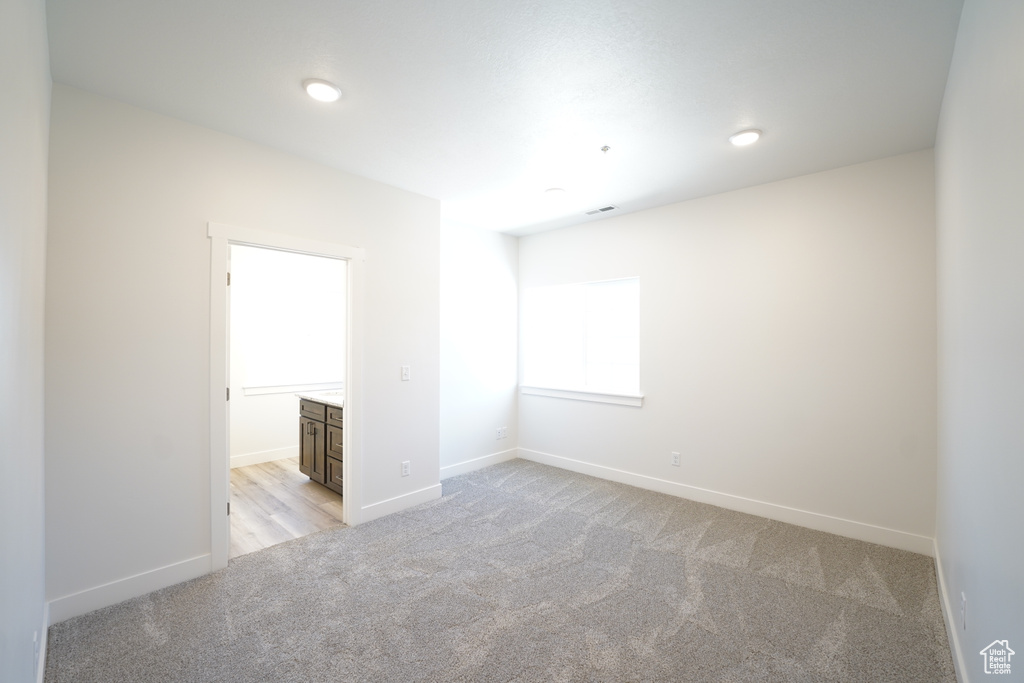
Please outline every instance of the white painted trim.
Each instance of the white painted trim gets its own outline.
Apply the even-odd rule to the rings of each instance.
[[[50,624],[50,609],[48,603],[44,603],[42,619],[42,624],[40,630],[39,642],[40,647],[36,664],[36,683],[44,683],[48,637],[48,628]]]
[[[514,448],[468,460],[440,468],[440,476],[441,480],[484,468],[499,463],[514,459],[518,457],[518,448]]]
[[[532,450],[519,448],[519,457],[525,459],[637,487],[813,529],[930,556],[934,547],[932,538],[901,531],[765,502],[669,481]]]
[[[949,602],[949,594],[943,570],[937,539],[935,539],[933,545],[933,555],[935,563],[938,588],[941,608],[956,675],[958,683],[970,683],[959,637],[956,614]]]
[[[360,249],[359,256],[349,260],[347,269],[348,283],[348,320],[346,328],[348,356],[347,360],[344,405],[343,449],[345,456],[343,460],[343,519],[348,526],[355,526],[363,521],[362,504],[362,490],[363,372],[364,289],[366,252]]]
[[[362,521],[367,522],[440,498],[442,494],[442,488],[440,483],[432,486],[366,506],[362,510]]]
[[[211,571],[211,554],[206,554],[180,562],[142,573],[52,600],[48,603],[50,622],[56,623],[163,588],[204,575]]]
[[[342,515],[346,524],[353,526],[361,522],[362,395],[364,267],[367,256],[365,249],[286,234],[209,222],[208,235],[211,241],[210,292],[210,381],[211,565],[213,571],[225,567],[228,561],[230,524],[226,511],[229,498],[229,413],[224,391],[229,385],[228,306],[227,277],[229,244],[248,245],[347,260],[347,322],[348,352],[345,388],[345,413]]]
[[[226,388],[230,386],[228,363],[229,352],[228,339],[228,295],[226,288],[229,252],[227,240],[222,238],[211,239],[210,296],[210,447],[210,474],[211,496],[210,520],[211,530],[211,568],[215,570],[227,567],[229,548],[230,521],[226,513],[227,503],[230,499],[229,450],[229,406],[225,396]]]
[[[208,237],[222,239],[233,244],[246,245],[267,248],[275,248],[287,251],[354,260],[364,261],[367,257],[364,249],[340,244],[309,239],[294,235],[218,223],[208,222]]]
[[[299,446],[290,446],[287,447],[243,454],[232,456],[230,459],[230,469],[290,458],[294,458],[299,456]]]
[[[520,394],[560,398],[621,405],[636,407],[642,407],[644,395],[640,394],[614,393],[585,390],[573,390],[523,385],[520,388]]]

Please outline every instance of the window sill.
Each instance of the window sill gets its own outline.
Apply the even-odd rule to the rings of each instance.
[[[634,407],[642,407],[644,395],[638,394],[600,392],[586,390],[572,390],[520,385],[520,394],[542,396],[603,403],[629,406]]]

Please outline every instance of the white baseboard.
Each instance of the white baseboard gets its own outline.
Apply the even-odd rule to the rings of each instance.
[[[48,636],[48,629],[50,622],[50,615],[49,604],[43,604],[42,625],[40,630],[39,643],[40,648],[36,662],[36,683],[44,683],[47,648]]]
[[[210,573],[212,565],[212,559],[209,553],[186,560],[52,600],[48,603],[50,623],[56,623],[169,586]]]
[[[427,502],[441,498],[441,487],[439,483],[432,486],[393,498],[362,507],[361,512],[360,523],[365,523],[409,508]]]
[[[520,458],[646,489],[817,530],[931,556],[934,550],[933,538],[849,520],[709,490],[532,450],[519,448]]]
[[[518,453],[518,448],[512,448],[507,450],[468,460],[441,468],[440,473],[441,480],[480,469],[516,458]]]
[[[230,459],[230,467],[233,468],[252,465],[289,458],[294,458],[299,456],[299,446],[292,446],[283,448],[249,453],[233,456]]]
[[[934,544],[933,552],[941,607],[958,683],[970,683],[959,638],[959,631],[957,627],[958,619],[949,602],[949,594],[942,567],[940,551],[936,540]]]

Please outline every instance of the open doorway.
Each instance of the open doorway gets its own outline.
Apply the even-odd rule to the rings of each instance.
[[[342,259],[247,245],[230,245],[229,328],[229,429],[231,525],[229,559],[343,523],[343,426],[346,349],[347,262]]]
[[[297,437],[300,427],[300,398],[294,394],[307,393],[290,385],[276,385],[277,380],[265,376],[241,381],[242,389],[231,389],[230,364],[230,339],[229,254],[234,246],[258,247],[278,252],[340,260],[344,263],[344,292],[341,301],[325,301],[314,317],[333,314],[345,320],[341,338],[332,343],[334,348],[343,348],[343,375],[326,381],[340,387],[308,386],[320,401],[336,403],[343,407],[343,429],[335,430],[332,445],[340,450],[332,474],[341,490],[342,519],[349,527],[358,524],[361,516],[362,319],[362,292],[366,254],[364,249],[291,235],[209,222],[207,232],[211,240],[210,301],[210,478],[211,570],[227,567],[230,548],[230,519],[233,511],[230,503],[230,404],[236,397],[245,395],[245,386],[258,384],[275,386],[283,401],[292,403],[293,432]],[[234,455],[244,457],[235,463],[245,466],[255,459],[287,454],[273,445],[255,450],[242,443]],[[311,334],[324,338],[317,320],[305,315],[299,325],[312,330]],[[308,298],[317,294],[307,290],[302,294]],[[260,389],[252,386],[253,396],[258,396]],[[281,462],[275,458],[259,465]],[[301,483],[308,483],[309,477],[304,474]],[[340,419],[340,411],[331,416]],[[263,395],[276,395],[273,390]]]

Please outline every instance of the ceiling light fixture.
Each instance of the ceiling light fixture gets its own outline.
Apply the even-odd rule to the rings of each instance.
[[[754,129],[741,131],[729,137],[729,141],[736,146],[746,146],[752,144],[758,140],[762,133],[762,131]]]
[[[564,196],[566,190],[562,188],[557,187],[553,187],[545,190],[545,195],[550,198],[555,198]]]
[[[342,94],[339,88],[333,84],[327,81],[319,79],[307,79],[302,82],[303,87],[310,97],[321,102],[334,102],[340,99]]]

